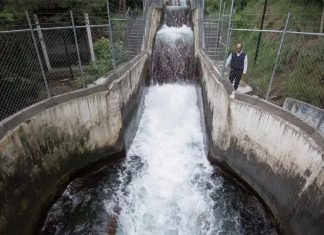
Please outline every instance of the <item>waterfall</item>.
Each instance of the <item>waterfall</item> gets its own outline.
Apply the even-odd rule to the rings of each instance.
[[[159,83],[174,82],[178,82],[191,79],[193,72],[193,60],[194,46],[193,48],[194,37],[193,33],[190,27],[184,25],[180,28],[164,26],[157,32],[156,40],[153,57],[153,80]]]
[[[169,6],[165,7],[165,15],[164,19],[165,25],[169,26],[170,27],[182,27],[182,25],[186,25],[189,26],[191,25],[190,18],[190,11],[189,7],[185,6]]]
[[[154,47],[152,60],[153,62],[152,68],[153,74],[152,78],[154,83],[160,83],[158,84],[181,82],[187,80],[191,80],[193,76],[194,59],[194,35],[190,25],[190,11],[186,1],[173,0],[173,6],[166,6],[165,11],[164,21],[161,28],[157,33]]]
[[[237,181],[224,172],[221,167],[210,164],[206,157],[202,117],[199,106],[199,87],[192,81],[194,62],[194,36],[190,21],[190,11],[186,0],[171,0],[172,6],[166,7],[163,24],[157,33],[152,58],[152,78],[153,84],[149,87],[144,99],[143,113],[134,138],[127,153],[126,159],[112,166],[107,166],[94,173],[72,182],[55,205],[51,208],[41,234],[90,234],[145,235],[203,235],[226,234],[277,234],[275,225],[256,197]]]

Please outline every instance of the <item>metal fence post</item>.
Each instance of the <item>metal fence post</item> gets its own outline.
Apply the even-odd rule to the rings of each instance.
[[[38,47],[34,33],[34,31],[30,18],[28,11],[26,11],[26,15],[27,19],[31,34],[32,38],[35,48],[37,56],[38,61],[40,66],[41,71],[45,86],[47,93],[49,99],[51,96],[47,80],[45,72],[43,66],[39,51]]]
[[[108,19],[108,23],[110,38],[110,44],[112,56],[112,61],[113,69],[117,68],[116,67],[115,53],[113,43],[113,37],[111,21],[110,13],[109,2],[110,1],[106,0],[107,9]]]
[[[93,62],[95,62],[96,58],[95,57],[94,49],[93,40],[91,32],[89,17],[87,13],[84,13],[85,22],[86,26],[87,36],[89,45],[91,60]]]
[[[85,83],[84,79],[83,72],[82,64],[80,54],[78,43],[78,41],[76,31],[75,24],[74,20],[73,13],[74,12],[70,11],[71,20],[73,31],[75,43],[77,55],[78,57],[78,62],[80,70],[82,82],[83,82],[83,87],[85,87]]]
[[[45,42],[42,31],[41,30],[40,24],[38,18],[36,14],[34,14],[34,19],[36,24],[36,28],[37,30],[39,39],[43,54],[46,64],[48,70],[50,70],[52,69],[49,58]]]
[[[272,73],[271,79],[269,85],[268,92],[267,90],[266,100],[269,101],[270,91],[271,93],[272,86],[274,79],[274,78],[277,68],[280,56],[284,39],[286,33],[289,20],[290,16],[290,12],[289,12],[287,17],[284,29],[282,33],[282,35],[279,47],[277,53],[277,55],[274,67]]]
[[[220,0],[219,7],[219,13],[217,25],[216,36],[216,45],[215,49],[216,47],[215,52],[215,61],[217,61],[217,51],[219,47],[220,43],[219,41],[220,37],[219,39],[220,22],[221,17],[222,5],[222,0]]]
[[[199,20],[201,33],[200,31],[200,37],[201,49],[205,50],[205,36],[204,21],[204,8],[203,10],[198,13],[200,13],[199,16],[200,14]]]
[[[221,22],[219,36],[220,34],[219,40],[221,48],[222,47],[223,31],[223,24],[225,11],[226,3],[225,1],[223,4],[222,16],[221,17]],[[221,53],[223,52],[220,52],[218,56],[219,56],[220,60],[221,58]],[[224,50],[225,52],[225,47]]]
[[[227,57],[230,45],[231,28],[232,20],[233,11],[234,5],[234,0],[232,0],[231,5],[231,10],[228,24],[227,39],[226,44],[226,48],[224,57],[223,72],[223,79],[225,79],[226,62]]]

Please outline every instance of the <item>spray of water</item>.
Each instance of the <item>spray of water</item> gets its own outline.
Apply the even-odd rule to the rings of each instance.
[[[173,0],[171,1],[173,6],[187,6],[187,0]]]
[[[193,32],[191,28],[185,25],[179,28],[175,27],[169,27],[164,25],[157,33],[155,46],[153,56],[153,77],[154,81],[158,81],[159,83],[172,82],[177,82],[185,80],[191,78],[193,73],[193,58],[194,48],[193,43],[194,37]]]
[[[217,187],[221,187],[222,182],[221,178],[211,182],[210,177],[213,172],[213,168],[208,161],[204,149],[203,136],[200,119],[200,114],[197,102],[197,92],[194,85],[167,84],[169,85],[150,87],[145,99],[145,109],[134,140],[128,152],[123,171],[120,175],[121,186],[117,193],[115,202],[106,205],[108,212],[112,213],[117,204],[119,209],[118,216],[119,221],[118,234],[144,235],[149,234],[182,234],[186,235],[195,234],[214,234],[219,231],[222,222],[213,212],[214,202],[210,195]],[[129,179],[130,174],[132,179]]]

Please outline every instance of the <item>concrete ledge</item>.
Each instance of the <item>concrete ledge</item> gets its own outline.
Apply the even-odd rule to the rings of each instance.
[[[131,61],[120,66],[114,71],[108,75],[106,84],[73,92],[49,99],[34,105],[1,122],[0,155],[0,201],[0,234],[31,234],[38,219],[44,205],[55,193],[57,189],[68,182],[72,174],[96,162],[109,159],[113,156],[121,156],[124,150],[124,132],[137,107],[145,82],[149,57],[148,53],[143,52]],[[16,221],[20,221],[18,227]]]
[[[286,110],[290,112],[295,116],[304,121],[317,130],[324,136],[324,110],[311,105],[306,103],[299,100],[294,99],[290,98],[286,98],[283,107]]]
[[[130,61],[126,63],[120,65],[114,70],[109,73],[106,79],[106,82],[102,85],[98,85],[94,87],[82,89],[64,94],[47,99],[37,103],[24,109],[9,117],[5,119],[0,122],[0,140],[11,130],[21,123],[28,121],[34,116],[42,111],[50,108],[56,105],[61,104],[68,101],[84,97],[97,93],[101,92],[106,91],[109,85],[117,78],[122,76],[125,72],[129,70],[134,66],[146,56],[147,56],[147,52],[142,52]]]
[[[207,57],[205,53],[200,50],[197,55],[199,75],[201,79],[207,130],[209,135],[210,151],[210,160],[222,161],[227,165],[259,194],[272,210],[284,229],[285,233],[300,234],[322,234],[324,230],[324,195],[324,138],[310,126],[282,108],[255,97],[234,92],[231,87],[228,87],[227,82],[221,79],[220,74]]]
[[[161,10],[150,8],[151,17],[147,18],[143,47],[144,51],[129,62],[118,66],[115,70],[110,72],[103,84],[76,91],[46,100],[27,108],[4,120],[0,124],[0,199],[0,234],[32,234],[44,206],[62,186],[69,182],[71,175],[88,166],[101,161],[124,155],[127,146],[136,130],[140,114],[137,110],[144,90],[148,72],[149,60],[156,31],[160,24]]]

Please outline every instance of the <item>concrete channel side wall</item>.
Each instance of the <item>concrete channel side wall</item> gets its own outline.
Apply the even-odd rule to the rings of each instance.
[[[51,196],[55,195],[56,191],[67,182],[72,174],[92,163],[105,159],[107,156],[122,155],[123,147],[123,107],[132,108],[128,103],[129,99],[138,92],[140,82],[143,78],[141,73],[148,59],[148,53],[143,53],[134,63],[132,67],[115,83],[110,84],[106,90],[99,90],[88,96],[82,96],[82,91],[79,98],[66,101],[44,110],[24,122],[20,123],[0,140],[1,198],[1,207],[0,228],[1,234],[25,234],[31,233],[34,226],[39,217],[43,207]],[[47,106],[45,102],[40,104],[40,106]]]
[[[124,156],[125,149],[123,140],[125,131],[136,111],[144,89],[151,53],[151,47],[161,16],[160,10],[151,8],[149,14],[153,15],[149,19],[145,33],[144,39],[146,50],[129,62],[119,66],[109,74],[104,84],[51,98],[27,108],[0,123],[0,230],[0,234],[32,234],[42,212],[57,193],[62,190],[76,172],[96,163]]]
[[[220,73],[203,51],[199,51],[197,55],[198,65],[200,72],[204,101],[206,121],[209,133],[210,153],[210,160],[220,160],[229,166],[234,172],[251,186],[259,194],[272,210],[282,225],[286,233],[301,234],[324,234],[324,166],[323,162],[324,154],[324,138],[311,127],[280,107],[273,105],[255,97],[239,94],[231,95],[233,90],[228,82],[221,79]]]
[[[304,121],[314,128],[317,129],[324,137],[324,110],[301,101],[291,98],[286,98],[284,103],[283,108],[288,111],[295,115],[297,117]]]

